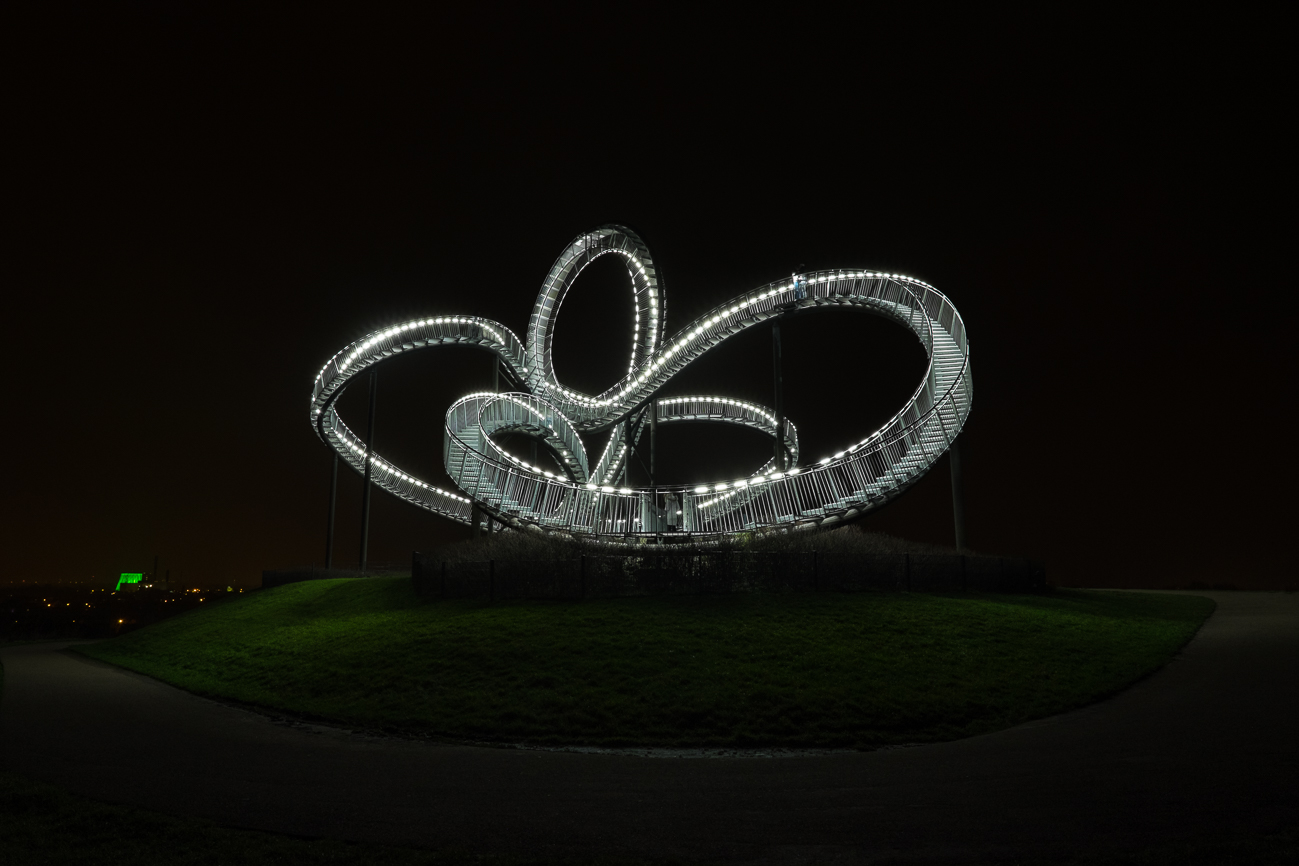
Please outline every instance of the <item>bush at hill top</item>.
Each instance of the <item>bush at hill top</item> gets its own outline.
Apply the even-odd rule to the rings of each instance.
[[[654,545],[625,545],[586,541],[557,534],[517,531],[490,533],[475,539],[444,545],[431,555],[436,559],[451,562],[471,562],[490,560],[524,560],[573,559],[584,553],[607,555],[614,552],[714,553],[728,551],[793,552],[814,550],[831,551],[842,555],[917,554],[957,554],[956,548],[902,539],[884,533],[861,531],[855,525],[825,532],[811,533],[784,532],[731,537],[718,542],[665,544],[661,547]]]

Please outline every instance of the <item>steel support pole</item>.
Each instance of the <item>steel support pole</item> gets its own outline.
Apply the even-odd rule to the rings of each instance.
[[[487,526],[487,535],[491,535],[492,527],[491,515],[485,512],[475,504],[472,510],[473,538],[477,538],[483,534],[483,524]],[[491,357],[491,393],[500,393],[500,356],[494,352]],[[533,465],[536,466],[536,443],[533,443]]]
[[[493,520],[476,506],[473,507],[473,536],[479,536],[483,530],[484,519],[487,534],[491,534],[494,529]],[[493,352],[492,377],[492,393],[501,393],[500,382],[500,357]],[[533,466],[536,462],[536,450],[534,441],[532,458]]]
[[[633,419],[629,414],[624,422],[624,443],[625,449],[623,475],[623,487],[630,487],[630,467],[633,454],[632,450],[633,442]]]
[[[657,401],[652,400],[650,404],[650,458],[649,462],[650,486],[655,488],[657,479],[656,460],[656,443],[658,420],[658,416]]]
[[[337,452],[333,453],[329,501],[326,546],[324,565],[326,572],[332,568],[332,553],[334,545],[337,485],[339,460]]]
[[[372,480],[372,460],[374,444],[374,437],[377,379],[377,369],[372,367],[369,384],[369,416],[366,443],[361,533],[359,559],[361,572],[365,571],[368,564],[368,533],[369,527]]]
[[[960,442],[959,438],[952,442],[949,448],[949,457],[952,487],[956,548],[961,552],[966,551],[966,531],[961,458],[960,451]]]
[[[783,471],[786,467],[785,462],[784,432],[785,424],[782,371],[780,321],[780,315],[772,319],[773,374],[775,397],[776,433],[773,454],[776,464],[776,468]]]
[[[651,488],[651,504],[650,513],[654,521],[653,529],[656,533],[661,532],[665,524],[663,519],[664,513],[660,507],[657,488],[656,457],[656,444],[658,420],[658,413],[657,402],[654,398],[649,402],[650,424],[649,484]]]

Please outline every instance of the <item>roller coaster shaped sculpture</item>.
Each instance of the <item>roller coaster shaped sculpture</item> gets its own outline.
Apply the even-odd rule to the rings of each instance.
[[[893,500],[931,468],[960,432],[971,410],[972,390],[968,343],[962,319],[949,300],[930,285],[909,277],[866,270],[821,270],[758,287],[704,314],[671,337],[665,337],[665,299],[646,243],[625,226],[605,225],[574,238],[550,269],[530,317],[525,342],[501,324],[480,317],[447,315],[421,318],[388,327],[343,348],[315,378],[310,410],[313,430],[361,475],[369,458],[374,483],[403,500],[454,521],[471,524],[474,504],[509,527],[617,539],[682,534],[705,539],[758,531],[805,530],[838,525]],[[925,376],[905,406],[880,429],[816,464],[800,467],[796,427],[766,407],[719,396],[657,397],[659,391],[692,361],[735,334],[795,309],[853,307],[894,319],[916,334],[929,356]],[[492,351],[521,392],[468,394],[453,404],[445,415],[444,467],[459,491],[440,490],[375,454],[340,420],[335,403],[349,382],[370,367],[398,354],[447,345],[473,345]],[[588,263],[605,254],[623,257],[636,298],[634,336],[627,376],[603,393],[593,397],[562,385],[554,372],[552,345],[556,316],[568,290]],[[702,420],[742,425],[781,439],[787,458],[770,460],[750,476],[723,483],[632,488],[616,484],[653,411],[659,424]],[[492,439],[506,433],[524,434],[542,444],[564,473],[556,474],[515,458]],[[609,440],[593,465],[579,435],[607,433]]]

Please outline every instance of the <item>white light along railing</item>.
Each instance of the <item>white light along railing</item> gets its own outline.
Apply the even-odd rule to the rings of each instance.
[[[360,472],[364,468],[365,446],[343,424],[332,407],[348,381],[366,368],[400,352],[439,345],[477,345],[496,353],[510,375],[535,393],[469,395],[447,411],[443,461],[464,496],[429,485],[374,456],[375,481],[383,488],[429,510],[467,523],[472,500],[510,524],[610,536],[655,534],[673,529],[710,536],[765,528],[827,526],[889,501],[916,481],[950,445],[968,417],[972,398],[968,342],[962,320],[949,300],[930,285],[904,276],[865,270],[823,270],[762,286],[708,312],[667,340],[661,340],[663,300],[649,252],[632,232],[612,225],[578,237],[557,261],[534,310],[526,348],[506,327],[479,317],[448,316],[419,319],[380,331],[343,349],[320,371],[312,395],[312,421],[319,435]],[[752,476],[721,484],[630,489],[613,485],[628,457],[624,424],[633,423],[633,443],[642,435],[648,414],[638,411],[652,400],[657,404],[660,423],[702,419],[730,421],[777,434],[772,410],[723,397],[656,398],[656,392],[691,361],[740,331],[792,310],[837,306],[863,308],[901,322],[919,338],[930,360],[924,378],[902,409],[879,430],[816,465],[783,471],[771,460]],[[627,263],[638,303],[630,375],[602,394],[589,397],[555,381],[551,353],[555,313],[568,287],[587,263],[602,254],[620,254]],[[493,435],[517,430],[545,442],[567,477],[526,464],[492,442]],[[600,458],[591,469],[579,432],[611,431]],[[797,434],[789,421],[783,437],[797,464]]]

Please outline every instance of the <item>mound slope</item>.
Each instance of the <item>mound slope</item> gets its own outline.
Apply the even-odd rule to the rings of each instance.
[[[194,612],[80,651],[204,695],[359,727],[443,738],[605,746],[867,748],[890,744],[956,739],[1081,706],[1115,692],[1163,665],[1193,634],[1214,606],[1206,598],[1060,590],[1045,596],[877,594],[747,595],[620,599],[576,604],[420,601],[404,579],[313,581],[264,591],[212,609]]]

